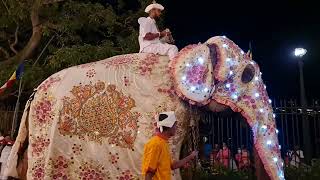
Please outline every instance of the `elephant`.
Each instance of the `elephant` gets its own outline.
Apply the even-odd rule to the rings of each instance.
[[[31,98],[27,103],[21,120],[18,135],[10,156],[6,171],[9,176],[27,179],[141,179],[141,163],[144,144],[153,136],[156,128],[156,121],[154,117],[159,113],[165,111],[175,111],[178,123],[177,134],[169,141],[173,160],[177,160],[180,156],[180,150],[188,129],[197,116],[192,110],[196,108],[205,107],[212,111],[222,111],[228,106],[234,111],[242,114],[250,126],[253,134],[255,152],[267,179],[284,179],[283,162],[281,158],[274,115],[258,65],[232,41],[224,36],[217,36],[211,38],[204,43],[189,45],[181,50],[171,62],[167,56],[140,53],[115,56],[101,61],[70,67],[52,75],[38,86]],[[172,174],[172,179],[181,179],[179,170],[174,170]]]

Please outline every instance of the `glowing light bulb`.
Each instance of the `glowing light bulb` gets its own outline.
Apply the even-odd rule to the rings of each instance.
[[[231,86],[228,82],[226,85],[227,88],[230,88]]]
[[[231,58],[226,58],[227,63],[228,62],[231,61]]]
[[[255,64],[252,60],[250,63],[250,64],[254,65]]]
[[[261,112],[262,114],[264,111],[262,108],[258,110]]]
[[[264,84],[264,89],[266,89],[266,86]]]
[[[259,79],[256,75],[255,80],[256,81],[260,80]]]
[[[277,128],[276,131],[277,135],[279,132],[279,130]]]
[[[277,156],[276,158],[275,156],[273,159],[274,162],[277,162],[278,160]]]
[[[281,149],[281,145],[279,145],[279,149]]]
[[[208,92],[210,90],[208,88],[204,88],[203,90],[204,92]]]
[[[232,97],[233,99],[237,99],[239,97],[235,94],[233,94]]]
[[[262,72],[260,72],[260,75],[262,75]]]
[[[190,65],[191,64],[187,63],[186,66],[189,67]]]
[[[137,131],[138,134],[140,134],[140,131]]]
[[[231,71],[230,70],[229,75],[233,75],[233,71]]]
[[[273,112],[273,118],[277,117],[276,116]]]
[[[266,125],[262,125],[261,128],[263,129],[267,129],[267,126]]]
[[[272,101],[270,98],[268,101],[271,105]]]
[[[184,76],[183,75],[182,80],[186,80],[186,76]]]
[[[284,175],[282,171],[280,171],[279,176],[280,178],[284,178]],[[283,162],[282,165],[283,167]]]
[[[270,141],[269,139],[267,142],[267,145],[271,145],[272,143],[271,139]]]
[[[258,98],[259,97],[259,93],[255,93],[255,97]]]
[[[221,45],[225,48],[227,48],[229,46],[226,44]]]
[[[241,52],[242,56],[244,53],[244,51],[242,49]]]
[[[221,37],[226,38],[225,34],[224,36]]]
[[[200,58],[199,56],[198,61],[201,65],[204,61],[205,60],[201,57]]]
[[[196,87],[193,86],[189,89],[192,91],[196,90]]]

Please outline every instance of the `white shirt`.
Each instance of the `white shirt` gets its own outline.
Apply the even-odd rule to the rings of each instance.
[[[0,162],[2,163],[6,163],[11,151],[12,147],[13,146],[5,146],[2,151],[1,153]]]
[[[300,159],[304,158],[304,155],[302,150],[297,150],[296,153],[292,153],[291,162],[289,163],[293,166],[299,166],[300,162]]]
[[[139,39],[140,51],[138,52],[142,52],[143,49],[151,44],[154,44],[161,43],[159,37],[153,40],[145,40],[143,39],[147,33],[159,33],[159,31],[157,27],[156,22],[155,20],[149,17],[140,17],[138,20],[139,25],[140,23],[139,34]]]

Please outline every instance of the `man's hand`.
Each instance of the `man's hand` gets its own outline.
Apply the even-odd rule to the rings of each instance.
[[[198,156],[198,151],[194,151],[190,153],[192,154],[189,155],[190,160],[196,159],[194,158]]]
[[[194,158],[198,156],[198,151],[193,151],[190,155],[181,160],[174,162],[171,166],[171,168],[172,170],[183,167],[190,161],[194,159]]]

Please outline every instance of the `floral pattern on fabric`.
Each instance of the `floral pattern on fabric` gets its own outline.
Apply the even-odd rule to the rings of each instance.
[[[34,165],[31,169],[32,175],[32,179],[35,180],[43,180],[45,176],[45,170],[43,160],[39,159],[39,160],[33,163]]]
[[[80,155],[83,150],[82,146],[80,145],[82,144],[73,144],[72,148],[72,152],[76,155]]]
[[[118,68],[124,65],[127,65],[133,62],[135,62],[133,61],[139,58],[133,55],[124,55],[122,56],[118,56],[111,58],[110,59],[110,60],[103,62],[102,63],[106,68],[113,67]]]
[[[94,84],[74,86],[71,92],[74,97],[64,97],[63,102],[63,107],[60,115],[59,126],[59,131],[62,135],[66,135],[70,136],[74,135],[82,139],[86,136],[92,141],[102,144],[103,140],[108,139],[108,144],[114,144],[119,147],[133,149],[133,145],[136,139],[138,126],[137,122],[140,115],[138,112],[132,112],[132,110],[135,106],[135,100],[129,96],[124,95],[122,92],[117,91],[115,85],[109,85],[105,88],[105,83],[100,81]]]
[[[123,171],[120,176],[117,177],[117,179],[122,180],[135,180],[139,178],[133,174],[130,170],[125,170],[127,171]]]
[[[62,80],[61,79],[60,77],[49,77],[48,79],[41,84],[38,88],[39,91],[43,91],[46,92],[52,85],[53,84]]]
[[[31,142],[32,155],[34,156],[38,156],[43,155],[44,152],[48,147],[50,143],[50,139],[48,139],[43,136],[44,137],[40,136],[34,137],[31,135],[30,135],[32,139]]]
[[[148,54],[146,57],[146,58],[139,62],[139,64],[137,68],[137,72],[141,75],[145,76],[146,75],[151,75],[153,69],[155,65],[159,63],[159,56],[158,56],[154,54]]]
[[[52,120],[53,120],[54,115],[53,108],[54,102],[54,98],[46,93],[46,95],[42,96],[39,101],[37,101],[34,107],[34,113],[33,115],[36,121],[35,122],[35,126],[43,127],[46,126],[50,125]]]
[[[200,85],[204,83],[205,83],[206,78],[208,71],[207,67],[206,67],[203,65],[196,65],[187,70],[186,77],[187,82],[192,85]]]
[[[73,162],[69,160],[62,156],[59,156],[55,158],[50,158],[49,165],[51,171],[50,176],[51,179],[65,180],[69,180],[73,178],[70,177],[71,171],[72,173],[72,168],[69,167],[73,164]]]
[[[130,82],[128,77],[126,76],[124,76],[124,85],[126,86],[130,86]]]
[[[86,72],[86,76],[90,78],[94,77],[96,74],[95,69],[91,69]]]
[[[119,159],[119,154],[118,153],[114,153],[114,154],[110,152],[109,152],[108,156],[109,154],[109,162],[111,162],[111,164],[115,164],[114,165],[118,163]]]
[[[77,173],[78,174],[78,178],[82,180],[103,180],[110,179],[110,172],[106,170],[103,166],[96,162],[83,162],[80,166]]]

